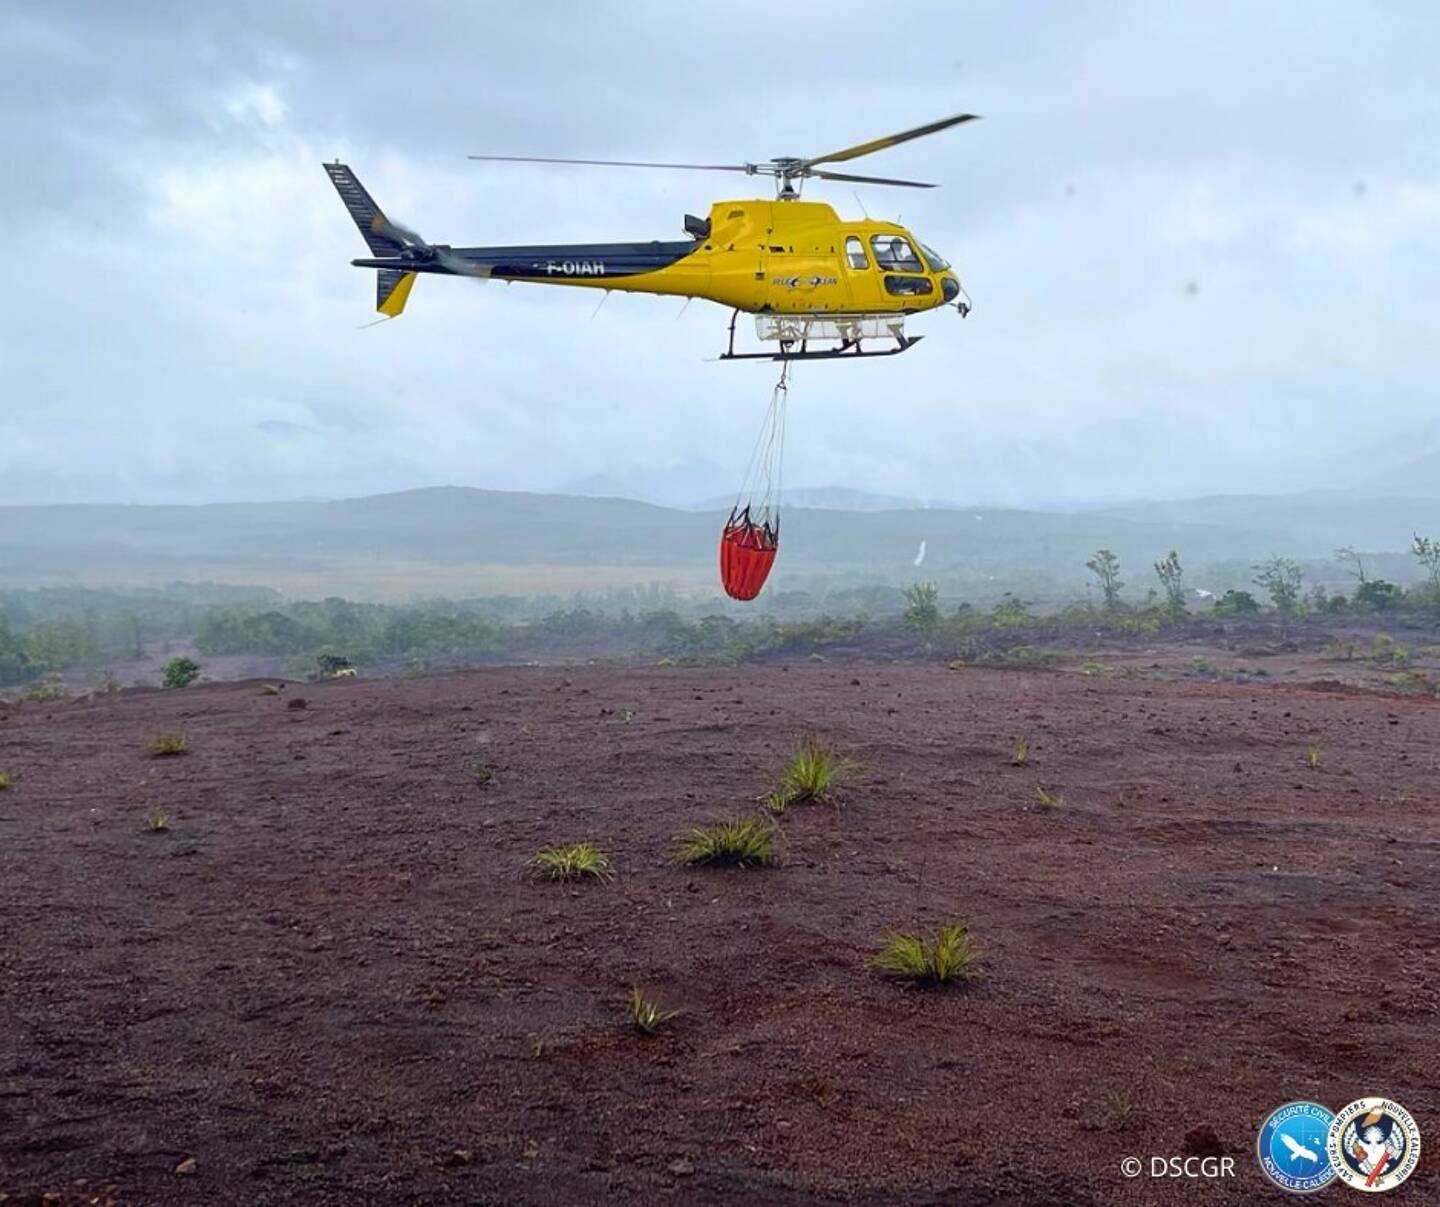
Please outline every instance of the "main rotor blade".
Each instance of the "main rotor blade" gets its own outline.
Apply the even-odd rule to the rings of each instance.
[[[920,137],[935,133],[959,124],[977,119],[978,115],[968,114],[959,114],[899,133],[877,139],[822,156],[800,160],[801,167],[810,167],[823,163],[844,161],[869,154]]]
[[[692,170],[735,171],[754,174],[754,165],[725,165],[630,161],[495,155],[469,155],[469,160],[561,164],[592,166],[618,166],[648,168]]]
[[[934,188],[939,186],[932,183],[833,172],[819,169],[807,171],[807,175],[833,181],[855,182],[919,188]]]

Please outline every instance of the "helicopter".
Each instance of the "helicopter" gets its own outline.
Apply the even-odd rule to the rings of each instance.
[[[806,179],[919,188],[937,187],[927,182],[837,172],[820,166],[845,162],[977,119],[977,114],[962,113],[815,157],[780,157],[758,163],[728,164],[667,163],[496,155],[469,155],[475,161],[732,172],[773,177],[776,198],[716,201],[706,217],[684,215],[685,240],[673,241],[459,248],[431,242],[383,214],[349,166],[337,161],[323,165],[372,254],[351,264],[378,271],[376,310],[387,319],[400,316],[420,273],[700,298],[732,309],[727,349],[719,359],[784,361],[889,356],[907,351],[924,337],[904,333],[908,316],[953,304],[963,318],[971,304],[949,262],[902,226],[881,220],[842,221],[830,205],[800,198]],[[736,352],[735,323],[742,312],[755,315],[758,339],[778,345],[778,351]]]

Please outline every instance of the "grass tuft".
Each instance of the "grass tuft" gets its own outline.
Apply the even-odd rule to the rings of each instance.
[[[537,878],[562,881],[590,878],[605,879],[610,875],[610,862],[607,856],[592,844],[580,843],[566,846],[549,846],[541,849],[526,865],[531,875]]]
[[[4,771],[0,771],[0,791],[8,791],[13,787],[14,783],[13,776],[9,773]]]
[[[1012,766],[1022,766],[1027,763],[1030,753],[1030,744],[1027,738],[1022,736],[1017,738],[1013,743],[1010,760]]]
[[[979,956],[979,948],[969,933],[966,921],[956,920],[940,926],[932,940],[914,932],[895,932],[886,939],[880,950],[871,960],[872,967],[919,984],[938,986],[968,979]]]
[[[665,1009],[655,999],[649,998],[639,986],[634,986],[631,991],[628,1006],[628,1012],[632,1025],[644,1035],[653,1035],[663,1026],[679,1016],[683,1012],[678,1009]]]
[[[722,865],[742,868],[772,864],[776,859],[774,825],[756,818],[746,818],[693,827],[679,835],[678,860],[685,865]]]
[[[1321,766],[1323,759],[1323,746],[1317,739],[1308,744],[1305,757],[1307,767],[1313,770],[1317,769]]]
[[[157,807],[153,807],[147,811],[144,819],[146,828],[149,832],[156,833],[166,832],[169,828],[169,817],[165,811]]]
[[[283,685],[268,683],[260,685],[259,694],[266,696],[276,696],[281,694]]]
[[[1063,808],[1067,802],[1065,796],[1058,792],[1049,792],[1042,786],[1037,786],[1036,793],[1038,803],[1047,808]]]
[[[1102,1113],[1106,1129],[1117,1132],[1129,1130],[1141,1120],[1142,1112],[1138,1103],[1129,1090],[1110,1090],[1102,1098]]]
[[[188,753],[188,741],[183,734],[162,733],[151,737],[146,744],[146,750],[151,757],[173,757]]]
[[[832,748],[816,738],[804,738],[791,753],[777,785],[763,799],[772,811],[780,813],[793,804],[826,803],[837,784],[858,768],[858,764],[839,757]]]

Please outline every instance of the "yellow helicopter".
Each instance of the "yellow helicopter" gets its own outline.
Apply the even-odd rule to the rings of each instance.
[[[946,260],[898,224],[871,220],[844,222],[828,204],[799,199],[806,178],[932,189],[926,182],[833,172],[818,165],[844,162],[976,119],[976,115],[960,114],[814,158],[781,157],[764,163],[692,164],[478,155],[471,160],[736,172],[774,177],[777,190],[775,200],[748,199],[714,202],[707,218],[684,215],[684,241],[459,248],[430,242],[385,216],[348,166],[337,162],[324,166],[373,255],[351,263],[378,271],[377,310],[390,319],[402,313],[418,274],[425,273],[701,298],[733,309],[724,359],[800,360],[894,355],[907,350],[923,337],[904,334],[907,316],[953,303],[963,317],[971,308],[959,281]],[[735,322],[741,312],[755,314],[759,339],[778,344],[778,352],[735,352]],[[881,341],[880,348],[865,348],[865,340]]]

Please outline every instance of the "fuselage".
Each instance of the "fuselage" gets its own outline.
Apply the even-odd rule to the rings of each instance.
[[[785,314],[907,314],[931,309],[958,298],[961,287],[946,262],[897,224],[878,221],[843,222],[828,204],[795,200],[751,200],[720,201],[711,207],[708,221],[686,220],[695,236],[681,241],[490,247],[438,247],[404,256],[355,260],[357,266],[401,271],[477,276],[505,280],[702,298],[746,312]]]

